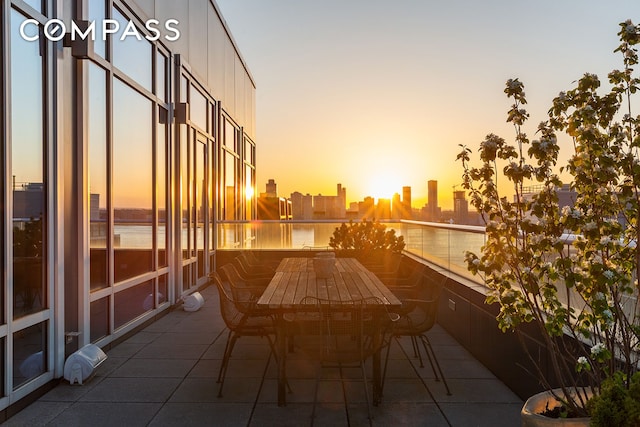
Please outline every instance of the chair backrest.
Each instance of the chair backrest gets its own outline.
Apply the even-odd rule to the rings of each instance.
[[[234,296],[234,292],[233,287],[230,282],[222,280],[216,271],[211,276],[218,290],[221,314],[226,325],[231,331],[240,335],[264,335],[270,329],[272,329],[272,319],[265,313],[256,309],[254,304],[243,301],[238,301]]]
[[[229,283],[223,282],[217,272],[213,272],[210,276],[213,280],[218,290],[220,307],[221,314],[226,325],[230,330],[235,331],[242,322],[244,314],[238,309],[234,300],[232,291]]]
[[[233,264],[225,264],[220,268],[224,274],[228,284],[233,299],[240,310],[246,312],[255,308],[255,302],[263,292],[264,288],[258,288],[250,286],[240,275]]]
[[[402,300],[403,306],[403,312],[395,328],[395,333],[399,335],[409,335],[418,336],[430,330],[434,325],[437,317],[438,299],[432,300],[408,299]]]
[[[252,266],[259,266],[263,264],[258,260],[258,258],[252,252],[248,251],[244,251],[240,252],[240,257],[245,261],[247,265]]]
[[[413,267],[412,267],[409,273],[406,277],[406,281],[411,285],[418,285],[423,280],[425,269],[426,271],[426,266],[422,264],[419,264]]]
[[[233,265],[236,267],[237,271],[242,278],[252,280],[266,280],[272,278],[274,273],[266,270],[266,268],[258,266],[252,266],[246,262],[244,258],[240,256],[233,258]]]

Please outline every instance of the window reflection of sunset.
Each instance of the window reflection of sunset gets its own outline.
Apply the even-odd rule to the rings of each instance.
[[[254,194],[254,190],[252,186],[248,185],[245,189],[245,196],[247,200],[251,200],[252,199]]]

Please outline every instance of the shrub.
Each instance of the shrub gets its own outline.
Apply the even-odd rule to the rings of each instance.
[[[354,222],[351,220],[348,225],[342,222],[341,226],[336,228],[329,242],[329,246],[336,250],[354,250],[363,253],[369,253],[373,251],[384,250],[388,250],[394,253],[399,253],[404,249],[405,245],[403,236],[396,236],[395,230],[389,229],[384,225],[376,221],[370,221]]]

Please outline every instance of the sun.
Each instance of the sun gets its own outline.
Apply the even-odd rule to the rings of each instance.
[[[403,187],[398,182],[397,178],[387,175],[376,175],[369,180],[368,191],[369,189],[369,195],[377,200],[382,199],[391,199],[395,193],[401,193]]]

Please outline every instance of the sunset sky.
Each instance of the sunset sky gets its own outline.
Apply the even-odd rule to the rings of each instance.
[[[442,1],[420,0],[216,0],[257,85],[257,191],[261,193],[268,178],[275,178],[280,196],[287,196],[292,192],[333,195],[339,182],[347,188],[347,201],[356,201],[368,196],[388,198],[407,184],[412,187],[414,208],[426,203],[427,181],[435,178],[439,183],[439,205],[450,210],[452,187],[461,182],[461,165],[454,161],[462,143],[475,149],[490,131],[512,141],[513,130],[504,122],[510,103],[502,92],[507,79],[518,77],[525,85],[531,117],[526,131],[532,138],[538,123],[545,119],[552,98],[587,72],[598,74],[604,82],[608,72],[623,65],[614,50],[618,44],[618,23],[628,19],[640,22],[640,1],[634,0]]]

